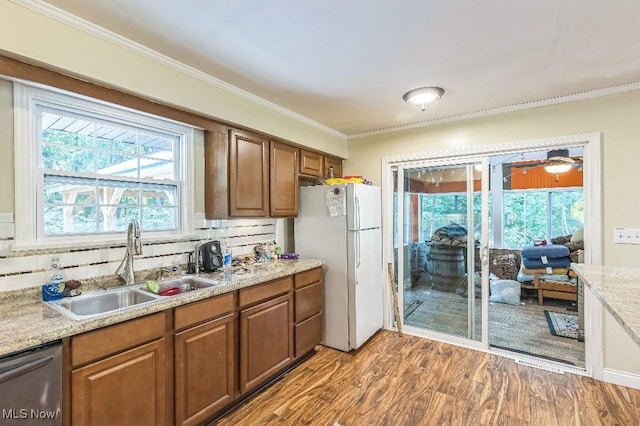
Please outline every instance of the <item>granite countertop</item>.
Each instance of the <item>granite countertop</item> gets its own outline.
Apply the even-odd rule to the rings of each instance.
[[[595,295],[638,345],[640,345],[640,268],[576,264],[572,264],[572,267],[588,288],[592,290]]]
[[[218,285],[173,296],[164,297],[152,303],[128,308],[122,311],[106,314],[83,320],[73,320],[41,301],[39,290],[10,295],[0,293],[0,356],[9,354],[85,332],[207,298],[298,273],[325,265],[323,261],[315,259],[301,259],[297,260],[278,260],[251,268],[251,272],[243,274],[199,273],[201,277],[214,278],[223,282]],[[139,283],[131,287],[140,287]]]

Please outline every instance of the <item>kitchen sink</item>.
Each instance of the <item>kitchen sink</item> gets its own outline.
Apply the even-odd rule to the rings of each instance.
[[[176,294],[178,294],[209,287],[220,284],[217,280],[193,276],[184,276],[182,277],[172,278],[160,280],[158,282],[159,288],[158,293],[161,293],[166,290],[173,288],[178,288],[181,290]],[[138,287],[148,293],[152,294],[145,285]]]
[[[96,316],[120,311],[133,306],[148,304],[161,299],[163,296],[149,291],[144,284],[139,286],[114,289],[48,302],[47,304],[70,318],[77,320],[87,319]],[[174,294],[178,294],[209,287],[220,284],[218,280],[192,276],[182,276],[184,277],[171,278],[158,281],[160,292],[174,287],[180,289]]]
[[[143,292],[137,289],[127,288],[114,290],[90,294],[48,302],[47,304],[73,319],[80,320],[103,314],[115,312],[133,306],[137,306],[149,303],[158,300],[159,296],[149,293]]]

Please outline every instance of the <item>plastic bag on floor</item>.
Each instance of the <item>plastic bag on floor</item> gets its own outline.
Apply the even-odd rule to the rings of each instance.
[[[489,301],[492,302],[519,305],[521,292],[520,284],[518,281],[508,280],[492,280],[490,283],[490,296]]]

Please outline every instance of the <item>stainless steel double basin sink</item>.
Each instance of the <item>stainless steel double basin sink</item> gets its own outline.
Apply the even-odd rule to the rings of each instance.
[[[218,285],[220,281],[193,276],[182,276],[158,281],[159,289],[158,294],[170,288],[178,288],[180,292],[176,292],[170,296],[164,296],[147,291],[146,285],[140,285],[94,292],[84,295],[47,302],[47,304],[70,318],[76,320],[88,319],[101,315],[110,314],[123,311],[131,307],[150,304],[174,295]]]

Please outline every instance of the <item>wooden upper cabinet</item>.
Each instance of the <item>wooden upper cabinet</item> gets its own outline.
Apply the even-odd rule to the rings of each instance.
[[[330,175],[330,168],[333,167],[333,177],[337,178],[343,176],[342,167],[342,160],[338,158],[330,157],[324,157],[324,177],[329,179]]]
[[[320,154],[303,150],[300,150],[300,173],[313,176],[322,177],[323,175],[323,156]]]
[[[205,217],[208,219],[225,219],[229,217],[229,177],[228,173],[229,151],[229,132],[226,126],[220,125],[218,128],[206,130],[204,134],[205,143],[204,146],[204,160],[205,164],[204,171],[205,211]]]
[[[269,141],[259,136],[246,132],[235,130],[229,131],[229,217],[268,217],[269,181]]]
[[[217,128],[211,127],[205,131],[205,215],[207,219],[224,219],[232,217],[267,217],[269,212],[269,140],[254,134],[233,129],[221,125]]]
[[[272,141],[270,147],[270,216],[275,217],[290,217],[297,216],[298,212],[298,149],[284,144]]]

